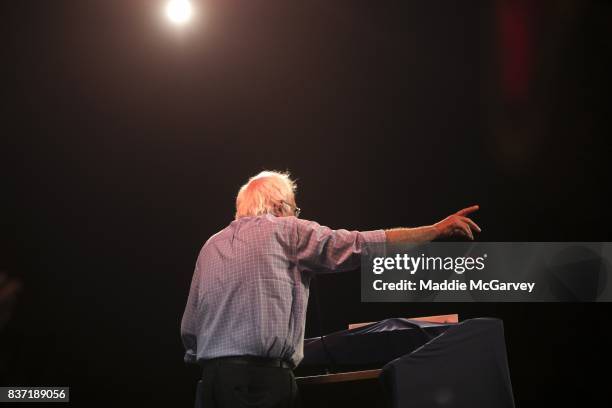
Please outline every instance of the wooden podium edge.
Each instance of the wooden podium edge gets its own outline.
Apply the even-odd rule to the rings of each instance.
[[[298,385],[325,384],[332,383],[354,381],[364,380],[377,378],[380,375],[381,369],[374,369],[372,370],[368,370],[349,372],[317,375],[313,376],[297,377],[296,381]]]
[[[448,314],[446,315],[437,315],[421,317],[410,317],[406,319],[421,321],[432,323],[438,323],[442,324],[449,323],[459,323],[459,314]],[[368,322],[364,323],[357,323],[349,324],[348,328],[349,330],[354,329],[368,325],[377,322]]]

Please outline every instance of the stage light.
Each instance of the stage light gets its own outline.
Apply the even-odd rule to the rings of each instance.
[[[193,11],[192,6],[189,0],[171,0],[167,3],[166,10],[166,14],[168,18],[171,22],[175,24],[180,25],[187,23],[190,19],[192,15]]]

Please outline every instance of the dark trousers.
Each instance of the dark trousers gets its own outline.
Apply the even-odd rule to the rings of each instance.
[[[293,371],[289,368],[265,366],[256,363],[240,364],[219,360],[205,365],[203,369],[203,377],[197,386],[195,408],[232,408],[237,407],[293,408],[298,406],[298,399],[297,388]]]

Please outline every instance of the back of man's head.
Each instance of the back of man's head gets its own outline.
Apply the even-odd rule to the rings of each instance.
[[[295,199],[296,183],[290,177],[289,172],[263,171],[255,176],[251,177],[247,183],[240,188],[236,200],[236,211],[235,218],[272,214],[278,216],[283,216],[292,215],[292,208],[295,207]]]

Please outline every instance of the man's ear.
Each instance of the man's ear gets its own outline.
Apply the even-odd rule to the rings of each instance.
[[[282,204],[274,204],[273,211],[275,216],[283,216],[284,214],[283,208]]]

